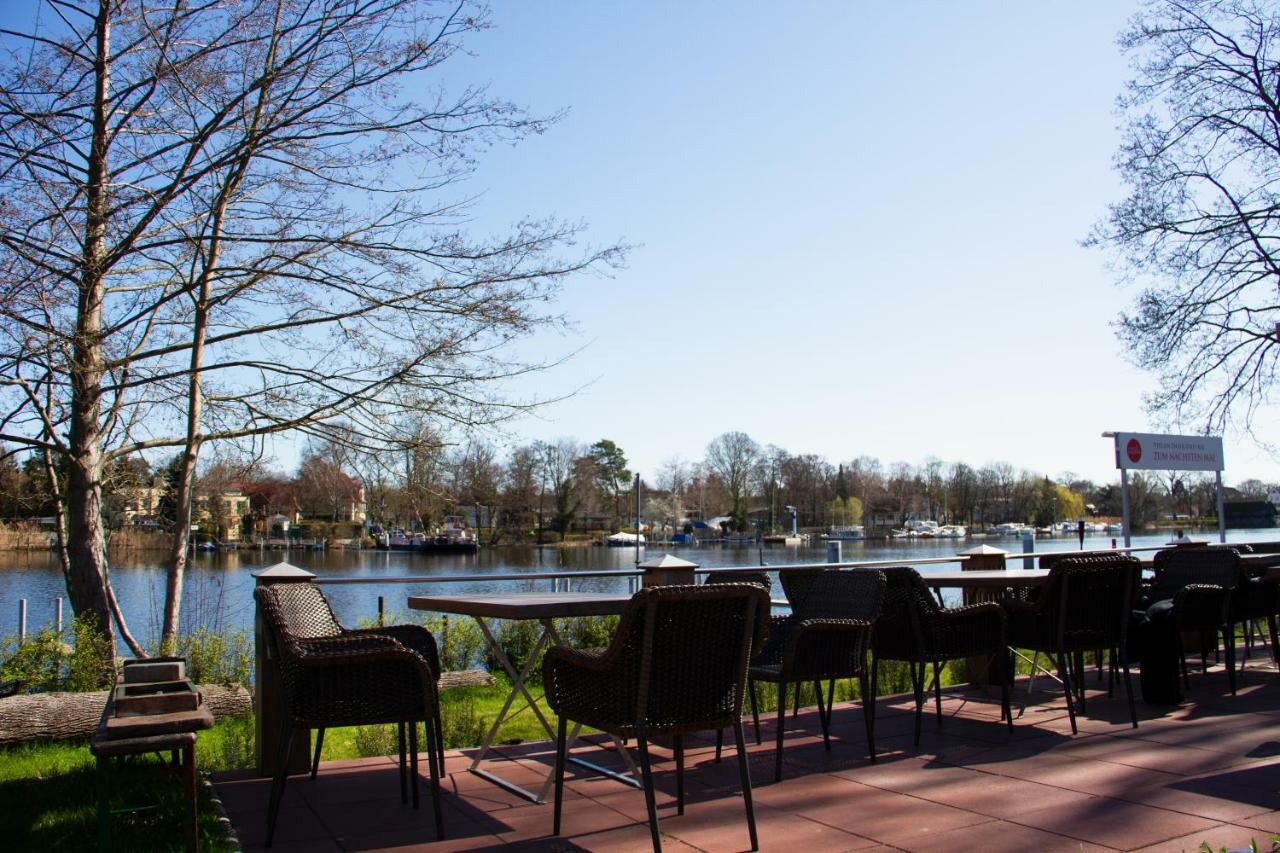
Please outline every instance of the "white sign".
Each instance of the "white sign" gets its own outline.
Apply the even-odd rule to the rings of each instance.
[[[1224,467],[1222,438],[1212,436],[1188,436],[1130,433],[1115,433],[1116,467],[1121,469],[1142,470],[1222,471]]]

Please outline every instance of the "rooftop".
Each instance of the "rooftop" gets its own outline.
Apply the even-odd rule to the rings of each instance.
[[[1011,735],[998,721],[998,697],[967,686],[944,692],[942,726],[927,714],[920,747],[912,744],[912,703],[906,695],[881,699],[877,715],[878,763],[867,762],[861,712],[855,703],[835,707],[832,752],[824,751],[815,709],[788,720],[783,782],[772,784],[773,720],[764,725],[764,745],[757,746],[747,729],[761,850],[1196,850],[1202,842],[1237,850],[1280,831],[1280,714],[1274,665],[1261,661],[1265,648],[1251,658],[1233,698],[1221,667],[1193,676],[1186,702],[1168,710],[1139,703],[1140,727],[1130,728],[1122,689],[1110,700],[1091,672],[1087,713],[1079,717],[1080,734],[1072,737],[1061,693],[1037,690]],[[570,764],[566,776],[563,834],[551,837],[551,805],[532,805],[465,771],[473,749],[449,752],[444,802],[447,841],[436,844],[427,785],[420,810],[401,805],[395,757],[322,763],[318,781],[292,776],[287,786],[273,850],[464,850],[512,847],[553,850],[629,850],[649,847],[643,794]],[[711,734],[686,747],[687,812],[675,815],[675,773],[669,749],[654,749],[660,825],[665,850],[746,850],[749,844],[732,747],[717,766]],[[216,774],[214,783],[245,850],[261,849],[270,782],[245,773]],[[553,744],[542,742],[500,748],[505,759],[495,769],[519,784],[535,788],[552,765]],[[582,745],[600,763],[621,765],[617,754]],[[1014,696],[1026,696],[1025,678]]]

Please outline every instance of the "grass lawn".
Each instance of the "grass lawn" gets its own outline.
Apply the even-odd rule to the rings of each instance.
[[[66,851],[97,850],[96,765],[86,742],[28,744],[0,752],[0,833],[4,849]],[[114,812],[110,821],[112,848],[119,850],[182,850],[184,845],[182,829],[186,806],[177,775],[166,770],[159,756],[139,756],[119,762],[110,768],[109,805]],[[501,680],[492,687],[475,687],[447,692],[442,712],[448,748],[477,745],[500,709],[510,685]],[[214,729],[200,733],[197,745],[197,767],[203,772],[253,766],[253,719],[220,720]],[[337,728],[326,732],[323,761],[396,753],[395,726]],[[199,810],[201,849],[215,851],[230,849],[223,838],[207,789],[201,784]],[[507,722],[499,733],[498,741],[545,739],[545,733],[532,713],[526,709]],[[555,723],[544,701],[540,706]],[[122,810],[147,807],[133,813]]]

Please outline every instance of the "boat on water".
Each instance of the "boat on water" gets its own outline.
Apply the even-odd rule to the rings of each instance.
[[[938,528],[935,538],[956,539],[962,539],[968,537],[968,530],[964,525],[943,525]]]
[[[478,551],[478,541],[466,527],[464,519],[460,516],[446,516],[437,533],[430,535],[419,532],[411,533],[400,528],[381,534],[377,539],[377,548],[389,551],[402,551],[433,554],[459,554],[474,553]]]
[[[912,518],[906,520],[903,528],[893,530],[890,535],[894,538],[938,538],[943,529],[936,521]],[[945,538],[955,538],[950,530]]]
[[[618,532],[605,537],[605,544],[610,547],[636,547],[637,545],[642,548],[646,546],[646,538],[641,534],[637,534],[625,532]]]
[[[861,525],[833,525],[827,533],[822,534],[822,539],[828,540],[855,541],[865,539],[865,528]]]
[[[754,544],[757,538],[752,534],[727,534],[720,539],[723,544],[732,544],[736,545],[745,544]]]

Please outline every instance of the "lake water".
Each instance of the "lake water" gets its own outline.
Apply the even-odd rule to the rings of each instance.
[[[236,630],[252,626],[254,579],[250,572],[284,560],[324,577],[370,577],[516,574],[543,571],[572,571],[633,568],[634,549],[589,547],[565,549],[523,547],[482,548],[477,554],[438,556],[382,551],[274,552],[244,551],[195,555],[188,573],[184,593],[183,622],[186,627],[202,626],[215,630]],[[0,553],[0,635],[16,634],[20,598],[27,598],[29,631],[54,619],[54,598],[67,596],[61,574],[49,553]],[[387,613],[404,612],[407,595],[451,592],[550,591],[552,581],[510,579],[490,582],[337,585],[325,588],[341,620],[350,625],[376,617],[378,595],[384,596]],[[164,595],[164,576],[155,553],[126,555],[112,562],[112,581],[132,631],[145,644],[153,645]],[[1021,554],[1021,541],[1011,538],[975,538],[966,540],[878,540],[841,543],[845,561],[948,557],[980,543]],[[804,547],[682,547],[669,550],[680,557],[707,567],[759,566],[762,554],[766,564],[821,563],[826,561],[825,543]],[[575,590],[626,592],[627,578],[598,578],[575,581]],[[1280,529],[1228,531],[1228,542],[1280,540]],[[1035,545],[1038,552],[1078,549],[1075,537],[1037,538]],[[1133,537],[1134,546],[1162,546],[1171,535],[1167,532]],[[1111,536],[1086,537],[1085,548],[1108,548]],[[657,546],[642,553],[645,558],[659,557],[666,549]],[[1216,531],[1200,531],[1194,537],[1216,541]],[[920,566],[922,573],[955,566]]]

